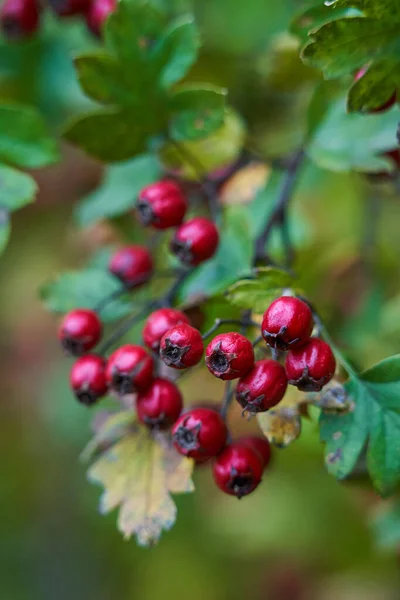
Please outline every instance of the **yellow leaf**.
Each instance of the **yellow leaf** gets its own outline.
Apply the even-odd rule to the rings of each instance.
[[[280,448],[285,448],[299,437],[301,430],[301,419],[297,407],[291,407],[283,406],[266,412],[257,414],[258,423],[263,433],[270,443]]]

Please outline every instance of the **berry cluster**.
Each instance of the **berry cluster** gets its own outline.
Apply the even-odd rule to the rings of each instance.
[[[199,364],[204,354],[207,370],[217,378],[228,382],[238,379],[235,391],[225,393],[225,404],[234,396],[243,410],[251,415],[268,410],[282,401],[289,383],[304,391],[318,391],[335,375],[335,359],[329,345],[317,337],[311,337],[314,324],[312,311],[306,302],[296,297],[283,296],[273,302],[262,317],[261,336],[252,343],[243,333],[231,332],[217,335],[205,346],[204,341],[215,332],[221,322],[203,335],[193,326],[185,313],[160,301],[151,303],[153,311],[147,318],[142,331],[143,345],[127,344],[120,346],[106,359],[99,353],[90,353],[102,337],[102,324],[96,312],[88,309],[75,309],[65,316],[59,329],[59,338],[66,352],[78,357],[71,370],[70,385],[81,404],[92,405],[109,391],[118,397],[135,394],[138,421],[152,429],[171,430],[172,440],[178,452],[200,463],[212,459],[214,479],[220,490],[240,498],[252,492],[261,481],[262,473],[270,459],[270,446],[265,438],[247,437],[231,442],[223,413],[209,407],[200,407],[184,410],[182,396],[174,380],[161,375],[160,367],[163,363],[172,370],[184,370]],[[218,244],[218,231],[213,222],[199,217],[184,221],[187,205],[185,195],[174,181],[161,181],[143,189],[137,201],[137,216],[141,223],[159,229],[176,228],[169,247],[185,266],[192,267],[213,256]],[[153,260],[147,249],[141,246],[130,246],[117,251],[111,258],[108,270],[123,283],[122,290],[137,288],[150,279],[153,273]],[[255,346],[264,340],[271,349],[273,358],[255,360]],[[246,330],[258,324],[247,319],[237,323]],[[277,359],[287,352],[284,367]]]
[[[20,41],[28,38],[35,34],[39,28],[41,15],[44,7],[43,3],[39,0],[5,0],[0,11],[0,22],[3,33],[7,40],[12,41]],[[115,9],[117,0],[48,0],[48,4],[52,10],[58,17],[62,18],[81,15],[85,20],[88,28],[95,36],[100,37],[103,25],[109,15]]]

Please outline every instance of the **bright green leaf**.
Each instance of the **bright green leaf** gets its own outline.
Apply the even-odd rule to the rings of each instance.
[[[242,309],[251,309],[256,313],[260,314],[265,312],[271,302],[281,295],[285,288],[291,287],[294,278],[287,272],[273,267],[267,267],[256,271],[254,279],[245,279],[237,282],[228,288],[226,296],[229,302]]]
[[[204,85],[200,87],[196,85],[177,90],[170,98],[170,108],[171,112],[170,129],[171,136],[177,140],[195,140],[203,138],[216,130],[223,124],[225,105],[225,92],[219,88]]]
[[[196,26],[192,20],[185,18],[174,22],[167,28],[154,50],[154,60],[156,61],[160,79],[160,83],[162,87],[167,88],[182,79],[187,73],[192,65],[196,60],[200,43],[199,36]]]
[[[37,190],[37,185],[33,178],[28,175],[10,167],[0,164],[0,209],[3,208],[10,212],[18,209],[34,201]]]

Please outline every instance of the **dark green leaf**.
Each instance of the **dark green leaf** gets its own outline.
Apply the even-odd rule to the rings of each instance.
[[[11,212],[20,208],[34,201],[37,190],[37,185],[33,178],[28,175],[10,167],[0,164],[0,209],[7,209],[7,211]]]
[[[290,287],[293,282],[293,278],[288,272],[272,267],[267,267],[256,271],[254,279],[246,279],[238,281],[229,288],[226,296],[229,302],[242,309],[251,309],[256,313],[262,314],[268,307],[270,303],[283,293],[284,289]]]
[[[385,105],[391,98],[397,89],[400,88],[400,60],[394,59],[386,59],[378,62],[369,67],[365,74],[353,84],[349,91],[347,107],[351,111],[362,111],[369,112],[380,107]]]
[[[293,33],[300,37],[305,41],[309,32],[318,28],[327,23],[340,18],[358,16],[360,11],[345,7],[340,8],[338,7],[334,10],[329,6],[321,2],[310,8],[295,17],[291,24],[290,28]]]
[[[184,77],[187,73],[192,65],[196,60],[200,42],[198,32],[196,26],[192,20],[186,18],[174,22],[167,28],[154,50],[154,60],[156,61],[159,74],[160,85],[166,89]]]
[[[221,126],[224,120],[225,100],[225,92],[219,88],[208,86],[191,86],[177,91],[170,97],[170,108],[171,112],[170,131],[172,137],[177,140],[195,140],[203,138],[213,132]]]

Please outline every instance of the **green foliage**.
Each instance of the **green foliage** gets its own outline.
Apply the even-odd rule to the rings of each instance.
[[[394,502],[391,502],[389,506],[381,507],[381,508],[372,521],[371,525],[377,543],[379,547],[388,550],[397,550],[400,544],[400,502],[397,498]]]
[[[7,210],[9,213],[19,209],[33,201],[37,192],[37,186],[33,178],[17,170],[0,163],[0,207]]]
[[[293,277],[287,272],[277,268],[271,267],[266,267],[255,270],[254,279],[248,279],[240,280],[228,288],[226,295],[229,302],[241,309],[252,309],[255,313],[259,314],[264,313],[270,303],[283,293],[284,289],[290,287],[293,282]]]

